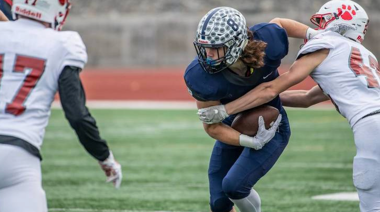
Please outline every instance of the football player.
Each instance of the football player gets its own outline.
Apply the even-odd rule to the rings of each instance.
[[[97,160],[105,173],[108,181],[112,182],[117,189],[120,185],[122,178],[122,173],[120,163],[116,162],[105,140],[101,139],[95,120],[91,115],[85,105],[85,95],[79,75],[88,60],[85,45],[77,32],[60,32],[70,9],[70,0],[14,0],[12,10],[15,21],[11,22],[0,22],[1,37],[0,42],[0,212],[8,212],[47,211],[47,207],[45,193],[41,185],[41,156],[40,151],[50,112],[50,108],[57,90],[59,91],[60,98],[65,115],[85,149]]]
[[[210,123],[218,122],[227,117],[227,114],[235,114],[248,109],[253,108],[277,98],[280,93],[303,80],[309,75],[319,84],[309,91],[288,91],[283,93],[281,97],[285,105],[297,107],[306,107],[326,100],[331,99],[336,106],[340,114],[347,119],[353,131],[357,153],[353,161],[353,182],[358,192],[360,201],[360,211],[364,212],[375,211],[380,211],[380,144],[379,140],[380,126],[380,72],[378,62],[375,56],[361,44],[364,38],[368,28],[369,19],[367,14],[361,6],[353,1],[343,0],[327,1],[311,19],[312,23],[325,32],[317,35],[306,43],[299,52],[297,59],[288,71],[273,81],[261,84],[241,98],[227,104],[199,110],[201,120]]]
[[[309,39],[319,33],[305,25],[288,19],[274,19],[269,23],[261,23],[248,28],[244,17],[238,10],[228,7],[219,7],[211,10],[200,20],[198,27],[194,44],[198,57],[193,60],[186,70],[184,78],[190,93],[197,101],[198,108],[204,108],[215,105],[226,104],[242,96],[258,85],[271,81],[279,77],[277,69],[281,63],[281,59],[288,54],[288,36]],[[221,123],[205,122],[204,127],[205,131],[216,140],[212,153],[209,166],[210,207],[213,212],[219,212],[234,211],[233,204],[237,206],[241,212],[261,212],[261,201],[257,192],[251,188],[270,170],[287,145],[290,135],[290,129],[286,113],[282,106],[279,98],[275,98],[268,104],[279,109],[280,114],[273,126],[266,131],[262,117],[259,120],[259,129],[257,135],[253,137],[241,134],[230,127],[235,115],[230,116]],[[229,116],[224,113],[223,118]],[[221,110],[217,112],[225,112]]]

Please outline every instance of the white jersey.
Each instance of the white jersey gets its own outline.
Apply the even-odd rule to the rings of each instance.
[[[14,22],[0,22],[0,135],[4,135],[16,137],[25,140],[39,149],[42,145],[43,139],[50,114],[50,108],[58,87],[58,80],[62,70],[66,66],[72,66],[83,68],[87,60],[87,55],[85,47],[78,33],[74,32],[59,32],[49,28],[46,28],[38,22],[26,19],[21,19]]]
[[[299,55],[310,53],[322,49],[330,49],[329,55],[310,75],[319,85],[324,92],[329,96],[339,111],[349,122],[352,127],[362,117],[380,109],[380,73],[376,57],[368,50],[360,44],[344,37],[335,32],[327,31],[317,36],[305,44],[303,48],[300,50]]]

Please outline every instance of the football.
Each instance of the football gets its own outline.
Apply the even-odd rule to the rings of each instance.
[[[266,129],[269,129],[276,120],[279,114],[279,112],[277,108],[271,106],[265,105],[259,107],[244,111],[238,114],[235,118],[231,126],[234,129],[241,133],[249,136],[253,136],[256,135],[258,128],[258,122],[259,116],[263,116],[263,117],[265,124]]]

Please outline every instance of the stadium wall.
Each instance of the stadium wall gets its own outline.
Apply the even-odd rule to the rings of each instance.
[[[78,0],[72,3],[74,5],[66,26],[65,30],[76,30],[81,34],[88,49],[89,57],[88,67],[103,68],[129,68],[123,70],[129,70],[133,68],[160,68],[180,66],[184,66],[190,62],[195,55],[194,48],[192,44],[198,22],[207,11],[218,6],[229,6],[239,9],[245,16],[249,25],[262,22],[267,22],[276,17],[284,17],[294,19],[310,25],[309,19],[326,0],[315,0],[311,1],[301,0],[236,0],[232,1],[228,0],[111,0],[104,1],[98,0]],[[368,33],[364,44],[377,56],[380,52],[380,43],[377,36],[380,32],[380,13],[380,0],[357,0],[367,11],[371,20]],[[290,48],[289,55],[284,59],[284,63],[288,64],[292,63],[299,48],[302,43],[300,40],[290,39]]]

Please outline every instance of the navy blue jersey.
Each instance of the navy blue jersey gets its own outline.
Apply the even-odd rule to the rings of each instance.
[[[196,99],[200,101],[220,101],[222,104],[226,104],[242,96],[260,84],[264,82],[272,81],[279,76],[277,68],[280,66],[282,57],[283,58],[288,54],[288,38],[285,30],[276,24],[270,23],[261,23],[249,28],[254,32],[254,39],[263,41],[267,43],[264,60],[265,65],[261,68],[257,69],[248,77],[243,77],[234,73],[229,69],[213,74],[209,74],[203,70],[197,59],[194,59],[187,68],[185,73],[184,78],[190,93]],[[278,96],[267,104],[277,108],[281,111],[282,104]]]

